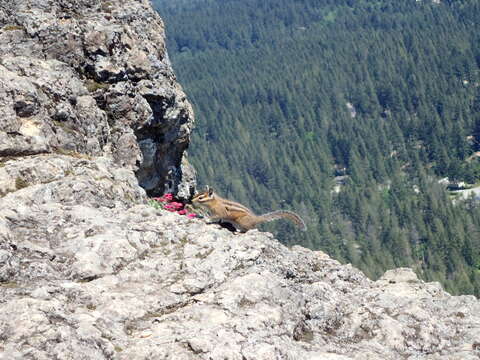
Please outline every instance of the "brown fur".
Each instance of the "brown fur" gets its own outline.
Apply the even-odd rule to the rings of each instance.
[[[219,196],[211,189],[207,188],[207,190],[194,196],[192,200],[192,204],[206,209],[211,215],[210,220],[227,222],[231,224],[240,231],[244,232],[254,228],[262,223],[284,218],[290,220],[305,231],[306,227],[305,222],[295,213],[288,211],[281,210],[268,213],[261,215],[256,215],[253,211],[239,203],[225,199]]]

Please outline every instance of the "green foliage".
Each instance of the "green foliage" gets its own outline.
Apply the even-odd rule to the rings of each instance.
[[[451,292],[480,294],[480,237],[480,210],[475,200],[452,203],[445,189],[436,179],[447,176],[458,181],[479,182],[480,163],[472,154],[480,149],[480,30],[478,24],[480,5],[476,0],[443,1],[439,5],[430,1],[274,0],[185,0],[178,2],[155,0],[155,4],[166,23],[169,52],[178,76],[196,110],[197,124],[190,151],[201,182],[215,186],[224,195],[241,202],[260,212],[282,208],[296,210],[306,221],[310,231],[301,234],[285,221],[269,224],[265,229],[274,231],[286,245],[299,244],[315,249],[321,249],[343,262],[351,262],[374,279],[391,267],[406,266],[414,268],[424,279],[439,281]]]
[[[154,208],[158,210],[164,208],[164,205],[162,203],[152,199],[148,199],[147,202],[148,205],[153,207]]]

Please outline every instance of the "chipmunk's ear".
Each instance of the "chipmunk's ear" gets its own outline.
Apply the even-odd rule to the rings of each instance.
[[[209,186],[207,190],[210,197],[211,196],[212,196],[214,191],[213,188],[209,188]]]

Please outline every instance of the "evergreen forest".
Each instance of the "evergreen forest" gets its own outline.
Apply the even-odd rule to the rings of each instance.
[[[376,280],[387,268],[412,267],[423,280],[440,282],[452,294],[480,294],[480,197],[452,190],[480,187],[480,2],[476,0],[266,0],[152,0],[166,25],[169,54],[177,75],[195,109],[197,122],[189,152],[190,158],[198,173],[199,183],[213,186],[221,195],[240,202],[259,213],[280,209],[295,210],[306,220],[308,231],[300,232],[287,222],[279,221],[261,227],[272,232],[286,245],[299,245],[322,250],[343,263],[351,263]]]

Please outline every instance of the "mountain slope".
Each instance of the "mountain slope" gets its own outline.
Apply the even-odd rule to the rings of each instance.
[[[342,265],[325,254],[300,247],[289,249],[268,234],[255,231],[237,235],[213,225],[150,206],[131,163],[146,137],[130,136],[139,127],[147,136],[183,124],[174,136],[155,136],[148,148],[174,150],[186,141],[188,103],[173,75],[165,50],[161,21],[146,1],[128,0],[116,3],[94,0],[46,3],[33,0],[0,2],[0,138],[11,140],[0,142],[0,359],[93,359],[144,360],[159,359],[194,360],[247,359],[395,359],[409,357],[432,360],[441,357],[476,359],[480,341],[480,302],[472,296],[451,296],[436,283],[421,282],[410,269],[391,270],[375,283],[350,265]],[[80,63],[108,77],[108,82],[92,83]],[[136,53],[140,62],[124,59]],[[147,127],[161,124],[161,130]]]
[[[477,150],[480,102],[479,72],[480,54],[478,49],[480,8],[476,1],[429,2],[401,1],[393,3],[385,1],[187,1],[180,3],[158,0],[154,4],[166,22],[170,53],[177,73],[196,108],[198,124],[190,152],[202,182],[219,188],[220,192],[261,212],[278,208],[294,209],[307,219],[309,233],[300,234],[286,224],[280,223],[267,227],[277,233],[285,244],[299,243],[314,249],[322,249],[339,260],[351,262],[373,277],[394,266],[413,266],[422,278],[441,281],[452,292],[480,294],[480,241],[476,235],[480,228],[480,214],[476,203],[453,204],[443,186],[436,179],[444,176],[473,183],[479,179],[479,160],[467,160]]]

